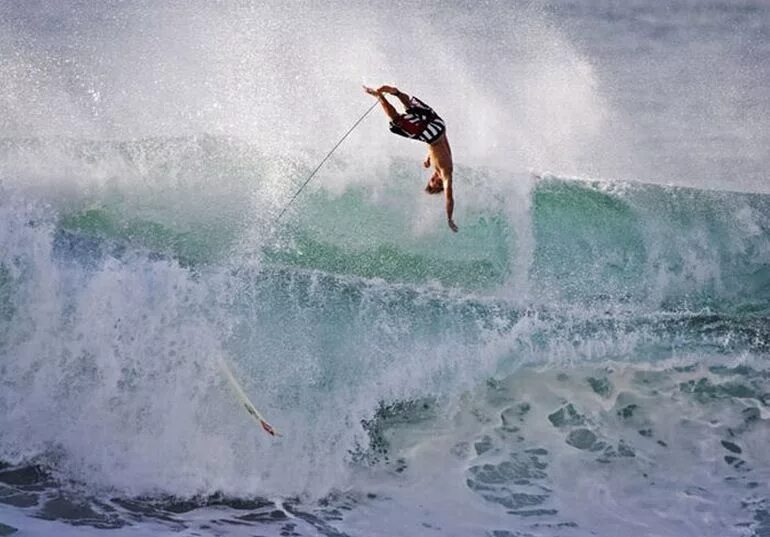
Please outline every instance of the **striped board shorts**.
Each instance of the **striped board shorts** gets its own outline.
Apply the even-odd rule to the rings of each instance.
[[[430,144],[436,142],[445,132],[446,128],[443,119],[439,117],[433,109],[415,97],[411,97],[409,106],[404,113],[394,120],[390,122],[389,128],[391,132],[398,135],[417,140]]]

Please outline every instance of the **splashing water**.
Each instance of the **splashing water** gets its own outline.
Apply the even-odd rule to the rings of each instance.
[[[580,2],[518,6],[504,4],[276,6],[107,2],[95,7],[72,1],[51,5],[5,2],[0,9],[0,223],[0,522],[36,534],[106,528],[152,533],[351,535],[590,535],[594,534],[761,535],[768,527],[768,313],[770,306],[770,207],[761,150],[768,107],[762,65],[737,77],[721,62],[713,77],[731,83],[717,93],[698,68],[703,50],[729,60],[743,49],[733,30],[757,43],[741,60],[748,63],[767,49],[767,7],[751,3],[736,7],[693,2],[664,8],[643,2],[599,7]],[[440,203],[420,194],[422,146],[389,137],[375,109],[277,224],[274,219],[309,172],[370,102],[359,91],[364,82],[392,81],[432,103],[447,121],[456,161],[459,235],[446,233]],[[274,440],[253,425],[217,368],[221,356],[230,360],[247,393],[284,435]],[[653,92],[677,68],[689,93]],[[657,79],[645,64],[675,50]],[[687,115],[707,96],[712,99],[701,117]],[[745,101],[759,113],[740,124]],[[627,77],[645,72],[651,89]],[[607,61],[607,51],[625,52],[620,63]],[[558,170],[533,176],[526,168]]]

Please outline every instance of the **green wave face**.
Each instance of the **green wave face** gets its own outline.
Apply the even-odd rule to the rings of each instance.
[[[383,173],[385,185],[375,196],[369,188],[349,188],[337,196],[312,187],[303,193],[279,223],[273,220],[279,210],[255,210],[268,194],[283,199],[272,190],[276,176],[285,195],[295,188],[285,177],[301,177],[306,169],[288,161],[275,176],[259,157],[225,139],[207,138],[117,143],[108,146],[69,142],[68,151],[89,164],[118,156],[123,167],[142,168],[144,185],[130,196],[108,192],[66,212],[59,221],[60,230],[174,257],[185,265],[238,264],[239,256],[250,255],[256,245],[265,263],[410,284],[439,284],[445,287],[495,293],[501,289],[525,289],[540,300],[551,302],[645,301],[677,307],[729,306],[750,311],[766,309],[770,291],[770,196],[631,183],[571,180],[550,176],[532,182],[529,192],[516,196],[492,192],[490,179],[483,170],[462,169],[468,187],[489,200],[463,209],[463,198],[457,197],[460,234],[452,234],[443,226],[443,199],[424,196],[413,163],[395,160]],[[176,189],[151,190],[152,177],[172,174],[178,183]],[[508,211],[513,207],[525,213],[512,219]],[[435,218],[420,224],[421,213]]]
[[[650,299],[677,304],[712,305],[726,298],[743,308],[764,308],[770,285],[770,204],[766,196],[669,188],[649,185],[615,185],[550,179],[539,182],[531,192],[531,225],[534,247],[527,262],[530,285],[540,297],[567,302],[603,300],[636,301]],[[517,256],[528,254],[517,247],[517,229],[501,214],[468,216],[460,234],[453,236],[441,228],[417,237],[405,228],[397,209],[373,205],[362,191],[351,191],[335,199],[316,193],[264,248],[264,260],[270,264],[412,284],[437,282],[444,286],[479,291],[492,291],[506,284]],[[134,247],[170,255],[185,264],[222,263],[238,245],[240,228],[231,221],[187,222],[182,226],[133,217],[118,208],[100,207],[70,214],[60,219],[60,228],[77,234],[126,243]]]
[[[770,197],[766,195],[711,191],[640,184],[572,182],[552,178],[541,182],[533,193],[533,225],[537,245],[532,270],[533,278],[544,288],[557,288],[560,296],[569,300],[608,297],[626,300],[652,300],[679,304],[714,305],[724,300],[744,305],[757,299],[765,308],[770,288]]]
[[[571,298],[579,298],[588,288],[616,296],[638,293],[644,284],[642,277],[648,257],[642,225],[637,214],[626,200],[579,183],[555,182],[541,183],[533,193],[533,227],[536,247],[532,271],[543,288],[554,286]]]

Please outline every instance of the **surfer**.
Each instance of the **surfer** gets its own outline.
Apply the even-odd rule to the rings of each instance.
[[[429,147],[427,156],[423,164],[426,169],[433,165],[434,171],[425,188],[426,192],[430,194],[439,194],[445,192],[447,220],[450,228],[453,232],[457,232],[458,228],[453,219],[454,202],[452,184],[453,163],[450,146],[447,139],[445,123],[432,108],[415,97],[411,97],[392,86],[385,85],[375,89],[364,86],[364,91],[378,99],[385,113],[390,120],[389,130],[395,134],[427,143]],[[385,99],[385,94],[393,95],[401,102],[405,109],[404,114],[399,114],[395,108]]]

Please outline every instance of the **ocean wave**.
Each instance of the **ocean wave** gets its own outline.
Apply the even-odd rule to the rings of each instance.
[[[688,354],[730,361],[739,355],[759,362],[768,354],[768,196],[631,183],[550,177],[528,178],[525,200],[482,186],[494,171],[468,168],[465,175],[477,194],[460,213],[463,228],[457,236],[431,222],[405,223],[405,203],[415,198],[441,222],[441,204],[411,188],[415,175],[402,160],[389,163],[388,202],[372,196],[359,184],[341,192],[313,189],[279,224],[272,220],[291,188],[272,190],[274,176],[258,175],[260,159],[248,156],[254,167],[233,163],[218,197],[206,198],[218,186],[204,180],[222,158],[238,158],[229,140],[195,139],[96,144],[85,161],[55,173],[76,173],[83,189],[58,197],[4,170],[0,218],[0,352],[3,358],[0,398],[0,460],[22,466],[33,464],[56,477],[55,491],[65,482],[77,483],[87,497],[150,498],[151,504],[196,497],[198,507],[227,498],[298,498],[307,504],[353,487],[367,471],[399,474],[418,463],[400,465],[421,437],[415,422],[431,428],[467,409],[467,394],[529,368],[556,374],[567,366],[597,367],[606,361],[641,370]],[[275,441],[253,426],[217,370],[216,359],[226,355],[253,401],[285,436]],[[467,472],[475,487],[469,492],[523,516],[554,517],[547,497],[527,508],[482,480],[492,475],[482,465]],[[592,434],[611,461],[634,448],[614,432],[584,432],[564,431],[571,444],[588,445]],[[728,393],[695,378],[690,393],[741,398],[741,392]],[[410,431],[400,447],[388,416],[404,423]],[[141,178],[171,173],[175,188]],[[265,212],[244,222],[241,211],[255,203]],[[760,380],[746,397],[766,406]],[[166,153],[186,154],[166,167]],[[308,513],[296,505],[281,512]],[[383,448],[391,459],[380,468]]]
[[[449,236],[440,224],[441,207],[408,186],[417,173],[404,161],[392,161],[383,172],[391,186],[387,200],[358,185],[338,193],[316,189],[306,193],[281,223],[274,220],[305,170],[301,160],[263,157],[235,139],[209,136],[115,142],[60,140],[5,141],[3,169],[7,184],[14,190],[14,173],[25,173],[38,184],[69,173],[81,178],[82,192],[52,198],[37,190],[32,197],[57,205],[57,233],[62,247],[75,249],[89,241],[102,241],[170,256],[186,265],[238,263],[239,255],[257,255],[264,263],[415,284],[438,283],[446,287],[493,293],[509,290],[545,302],[606,301],[647,303],[665,308],[700,307],[765,308],[770,279],[770,199],[769,195],[707,190],[618,181],[561,178],[550,174],[536,180],[511,174],[508,180],[524,184],[518,192],[500,191],[488,180],[500,171],[463,169],[458,173],[458,218],[464,222],[461,235]],[[45,169],[30,168],[29,161],[46,161]],[[50,163],[58,158],[60,165],[52,170]]]

